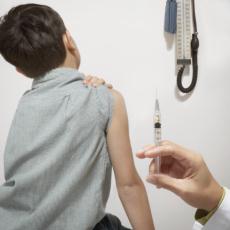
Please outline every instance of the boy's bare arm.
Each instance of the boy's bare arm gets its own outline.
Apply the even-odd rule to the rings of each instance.
[[[149,205],[147,196],[145,188],[136,170],[133,159],[132,155],[132,151],[130,143],[128,127],[128,121],[126,109],[124,101],[122,96],[116,91],[112,89],[112,92],[115,102],[112,121],[108,131],[107,139],[109,151],[115,175],[117,188],[121,201],[132,226],[136,230],[153,230],[154,226]]]

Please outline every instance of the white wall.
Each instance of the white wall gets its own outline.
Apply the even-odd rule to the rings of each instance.
[[[175,58],[174,48],[168,50],[163,31],[163,24],[164,8],[166,0],[159,1],[155,0],[70,0],[66,1],[60,0],[53,1],[49,0],[33,2],[52,5],[63,17],[69,29],[75,38],[82,54],[82,63],[81,72],[97,74],[113,84],[115,88],[121,91],[126,99],[130,122],[130,131],[134,153],[144,145],[153,142],[153,117],[155,93],[157,86],[163,118],[163,138],[172,140],[201,152],[205,158],[211,170],[221,184],[230,187],[229,175],[230,171],[229,167],[230,153],[229,141],[230,137],[230,55],[230,0],[207,0],[197,1],[197,12],[200,41],[201,45],[199,57],[200,70],[198,84],[193,94],[188,98],[181,98],[175,91]],[[30,87],[31,82],[16,73],[13,68],[0,58],[1,77],[0,82],[0,179],[3,183],[3,152],[11,121],[19,99],[23,92]],[[194,210],[186,205],[172,194],[166,191],[158,191],[152,186],[146,184],[156,225],[158,230],[180,229],[191,229]],[[114,184],[108,206],[108,210],[121,217],[124,224],[129,224],[117,196]],[[30,1],[2,0],[0,4],[0,15],[4,14],[11,7],[21,3],[25,3]],[[144,161],[136,160],[136,165],[144,180],[148,170],[148,160]]]

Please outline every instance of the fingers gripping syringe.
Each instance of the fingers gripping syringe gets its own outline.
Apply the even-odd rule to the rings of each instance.
[[[161,119],[160,108],[158,99],[156,99],[155,106],[154,122],[155,136],[155,143],[156,145],[160,145],[161,139]],[[160,173],[161,163],[161,159],[162,158],[158,157],[155,159],[155,163],[156,173]]]

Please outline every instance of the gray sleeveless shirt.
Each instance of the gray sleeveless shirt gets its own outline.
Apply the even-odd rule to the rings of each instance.
[[[84,76],[75,69],[61,68],[52,71],[38,80],[34,80],[32,89],[26,92],[21,99],[16,112],[9,134],[5,152],[5,177],[6,181],[0,188],[0,230],[86,230],[91,229],[104,217],[106,203],[110,192],[111,174],[111,165],[107,150],[106,139],[106,130],[111,119],[113,102],[112,95],[105,86],[94,88],[84,86],[82,81]]]

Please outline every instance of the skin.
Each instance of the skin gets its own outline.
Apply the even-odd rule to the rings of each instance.
[[[147,179],[148,182],[155,185],[159,188],[163,188],[168,190],[176,194],[188,204],[196,208],[205,210],[210,211],[217,207],[220,200],[223,194],[223,189],[214,178],[210,172],[201,155],[189,150],[169,141],[163,141],[160,146],[151,145],[147,146],[136,154],[138,158],[142,159],[147,158],[153,159],[150,165],[149,170],[149,175]],[[155,160],[159,155],[161,158],[161,174],[155,174]]]

